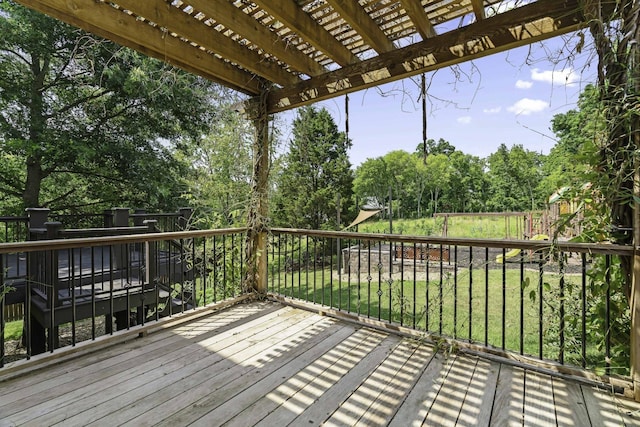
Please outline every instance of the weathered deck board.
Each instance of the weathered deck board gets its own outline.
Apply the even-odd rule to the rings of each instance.
[[[553,390],[551,377],[547,375],[543,375],[532,371],[527,371],[525,375],[525,389],[524,412],[524,425],[549,426],[557,426],[553,395]]]
[[[586,385],[466,354],[444,354],[425,343],[273,303],[264,302],[239,305],[212,315],[15,378],[0,382],[0,426],[29,425],[94,426],[201,425],[253,426],[322,425],[331,426],[508,425],[601,426],[640,425],[640,405]]]
[[[0,414],[6,415],[25,409],[31,409],[42,399],[41,393],[49,393],[56,395],[63,395],[67,389],[72,390],[76,388],[79,380],[86,385],[94,383],[100,383],[111,375],[127,371],[128,376],[133,374],[132,370],[138,369],[138,361],[143,360],[147,362],[157,359],[171,357],[171,352],[178,350],[177,345],[185,338],[192,338],[197,331],[201,335],[239,321],[249,319],[259,311],[250,309],[246,313],[229,311],[208,319],[195,322],[172,329],[172,333],[154,334],[146,337],[144,341],[135,341],[125,346],[114,346],[69,363],[57,365],[41,371],[36,375],[23,376],[11,381],[12,386],[10,392],[3,394],[0,404]]]
[[[523,426],[524,406],[525,370],[502,364],[500,368],[494,399],[491,422],[503,426]]]
[[[183,392],[170,402],[155,409],[150,413],[131,420],[129,425],[184,425],[197,420],[216,408],[220,413],[226,409],[233,416],[239,410],[234,403],[236,398],[241,405],[241,393],[253,386],[254,390],[262,391],[261,385],[300,370],[313,360],[314,351],[331,348],[350,336],[353,332],[352,328],[335,325],[328,319],[322,319],[325,321],[314,329],[302,331],[290,341],[285,341],[263,352],[255,353],[253,357],[245,359],[245,366],[224,371],[205,379],[206,381],[194,388],[182,388],[183,384],[177,384]],[[330,333],[329,339],[319,332]],[[300,345],[292,345],[297,341]],[[253,402],[255,397],[248,401]],[[225,406],[228,401],[232,402]]]
[[[224,356],[206,349],[206,345],[217,342],[221,348],[238,343],[249,345],[249,339],[260,330],[250,328],[257,325],[263,320],[257,319],[240,326],[241,330],[231,329],[209,337],[207,333],[202,335],[205,339],[192,345],[189,341],[178,342],[163,351],[160,358],[155,354],[142,354],[134,365],[127,364],[129,369],[121,370],[122,364],[103,368],[97,363],[93,368],[102,374],[102,381],[90,381],[81,387],[77,387],[78,381],[70,383],[71,389],[55,389],[56,397],[24,410],[15,416],[17,422],[30,421],[33,425],[52,424],[63,421],[67,425],[84,425],[100,417],[108,415],[122,406],[117,404],[136,395],[141,398],[147,394],[171,385],[173,381],[177,380],[176,376],[185,376],[198,374],[202,370],[221,361],[226,363]],[[295,316],[294,321],[307,314],[287,310],[280,314]],[[91,399],[77,400],[85,396],[92,396]],[[41,416],[32,419],[34,414]]]
[[[499,371],[499,365],[491,363],[485,360],[478,359],[475,368],[472,379],[466,392],[466,395],[457,420],[457,425],[462,426],[468,426],[489,425],[491,418],[491,412],[494,400]]]

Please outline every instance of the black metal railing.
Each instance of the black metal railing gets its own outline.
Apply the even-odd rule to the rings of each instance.
[[[273,229],[271,233],[268,259],[269,291],[278,295],[322,305],[358,316],[424,332],[436,339],[451,338],[462,344],[501,354],[524,355],[561,364],[625,375],[629,372],[629,330],[630,320],[620,259],[632,255],[632,248],[612,245],[555,243],[547,241],[516,241],[434,238],[301,230]]]
[[[437,339],[454,339],[456,343],[500,354],[506,353],[609,373],[628,375],[630,317],[620,259],[633,255],[630,247],[611,245],[442,238],[282,229],[271,229],[267,257],[268,291],[278,296],[305,301],[395,327],[409,328]],[[68,231],[64,239],[0,244],[0,254],[26,254],[17,266],[11,265],[11,257],[1,256],[2,286],[14,288],[8,295],[24,295],[26,357],[121,329],[243,294],[242,283],[247,273],[245,254],[246,229],[233,229],[98,237],[77,239]],[[81,325],[90,335],[80,336]],[[29,271],[21,278],[15,271]]]
[[[23,337],[25,357],[87,340],[138,324],[155,321],[161,318],[238,296],[242,293],[242,280],[246,274],[245,255],[246,229],[235,229],[133,234],[138,228],[140,233],[152,228],[148,223],[146,227],[130,227],[126,229],[127,235],[104,235],[99,237],[77,238],[87,230],[58,230],[57,239],[0,244],[0,269],[3,273],[0,290],[7,292],[0,300],[0,327],[5,332],[4,307],[8,299],[17,300],[21,294],[24,304]],[[0,336],[0,368],[5,362],[4,332]],[[25,257],[13,263],[11,254],[21,254]],[[17,276],[16,271],[27,271]]]
[[[23,241],[28,239],[28,217],[26,216],[19,217],[15,216],[0,216],[0,243]]]

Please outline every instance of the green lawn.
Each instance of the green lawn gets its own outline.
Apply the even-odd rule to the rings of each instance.
[[[565,319],[565,363],[581,366],[581,331],[580,276],[565,276],[564,300],[560,298],[559,275],[545,273],[542,289],[542,306],[540,302],[538,271],[525,270],[523,278],[518,269],[507,269],[503,280],[502,269],[463,271],[454,276],[451,272],[431,280],[406,278],[403,282],[394,273],[393,282],[389,283],[388,274],[370,279],[342,276],[340,280],[328,270],[281,273],[271,277],[269,286],[275,291],[287,296],[321,304],[376,319],[397,323],[439,335],[466,340],[535,356],[540,356],[540,331],[542,331],[542,358],[557,360],[560,352],[560,301],[564,301]],[[587,366],[599,366],[603,356],[594,343],[587,343]]]
[[[517,221],[514,217],[507,220],[503,217],[449,217],[447,237],[490,238],[513,238],[522,239],[522,224],[518,225]],[[393,233],[414,236],[443,236],[444,218],[423,218],[421,219],[403,219],[393,220]],[[358,231],[364,233],[389,233],[390,224],[388,220],[370,220],[358,225]]]
[[[23,321],[15,321],[6,323],[4,333],[5,340],[17,340],[21,338],[23,325]]]

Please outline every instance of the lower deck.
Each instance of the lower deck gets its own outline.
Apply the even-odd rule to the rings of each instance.
[[[433,345],[272,302],[252,302],[239,305],[137,338],[77,357],[0,382],[0,426],[166,425],[287,426],[316,425],[339,426],[449,426],[460,425],[603,426],[640,425],[640,405],[592,386],[468,354],[439,352]],[[61,357],[55,354],[38,358]]]

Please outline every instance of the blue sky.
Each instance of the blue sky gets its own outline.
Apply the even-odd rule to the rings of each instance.
[[[595,82],[596,76],[596,63],[588,44],[581,54],[575,54],[574,46],[581,38],[574,33],[468,62],[427,74],[428,94],[427,138],[436,140],[443,138],[465,153],[485,157],[494,152],[502,142],[509,147],[520,143],[527,149],[548,154],[555,142],[553,133],[550,129],[552,116],[575,108],[578,96],[586,84]],[[350,152],[351,163],[356,167],[368,158],[375,158],[397,149],[413,152],[422,139],[422,113],[419,98],[419,76],[376,88],[350,94],[349,111],[349,136],[354,144]],[[345,129],[344,96],[317,104],[329,110],[341,130]],[[285,130],[285,142],[290,139]]]

